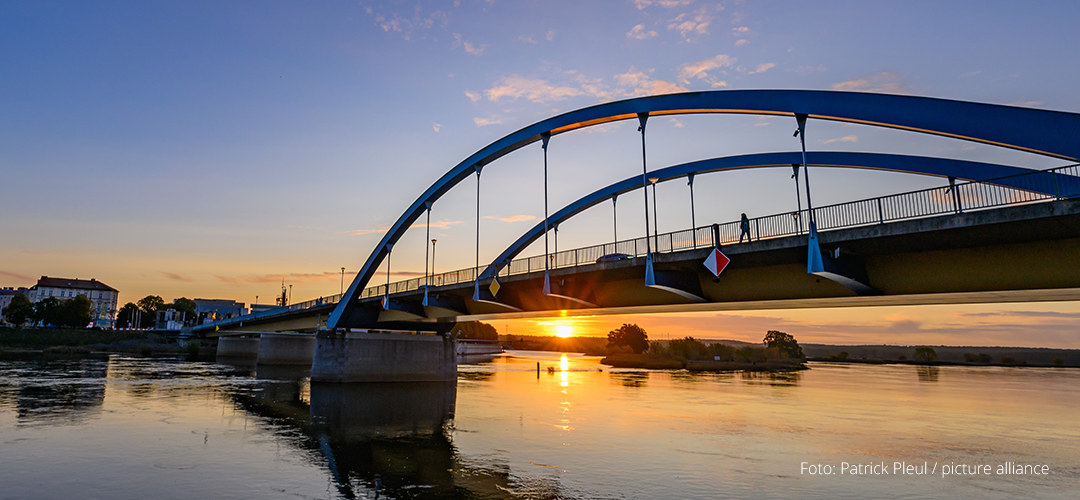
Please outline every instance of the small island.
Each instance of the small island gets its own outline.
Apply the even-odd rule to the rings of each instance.
[[[773,330],[768,332],[764,338],[762,347],[743,346],[738,348],[721,343],[706,344],[691,337],[666,342],[649,341],[646,331],[636,324],[625,324],[608,334],[608,355],[601,360],[602,364],[618,368],[683,369],[694,372],[707,371],[749,371],[770,372],[793,371],[807,369],[805,357],[800,346],[793,336],[783,332]]]

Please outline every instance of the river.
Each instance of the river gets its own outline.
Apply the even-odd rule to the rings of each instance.
[[[311,384],[301,370],[121,356],[75,359],[9,359],[0,361],[0,499],[382,498],[528,499],[843,498],[1075,498],[1080,485],[1080,369],[831,364],[811,363],[811,370],[787,374],[690,374],[685,372],[608,369],[594,357],[520,351],[460,367],[457,384]],[[998,474],[1000,467],[1028,466],[1024,474]]]

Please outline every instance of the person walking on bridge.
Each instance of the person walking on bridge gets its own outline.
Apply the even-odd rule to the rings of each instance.
[[[740,236],[739,243],[742,243],[744,236],[748,242],[752,241],[750,230],[750,222],[746,214],[742,212],[741,216],[740,225],[741,232]]]

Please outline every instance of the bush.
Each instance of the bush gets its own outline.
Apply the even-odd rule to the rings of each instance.
[[[704,344],[691,337],[686,337],[682,339],[670,341],[667,348],[668,352],[674,357],[689,360],[694,360],[709,359],[709,348]]]

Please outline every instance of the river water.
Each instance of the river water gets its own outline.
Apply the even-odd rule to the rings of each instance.
[[[104,359],[0,360],[0,499],[384,498],[661,499],[713,498],[1078,498],[1080,477],[1080,369],[811,364],[810,370],[792,374],[691,374],[683,372],[609,369],[592,357],[521,351],[460,367],[457,384],[311,384],[303,371],[112,355]],[[1027,465],[1029,474],[997,474],[1006,462]],[[980,474],[943,475],[943,467],[955,467]],[[1031,465],[1047,465],[1047,474],[1033,475]],[[898,462],[910,473],[896,475]]]

